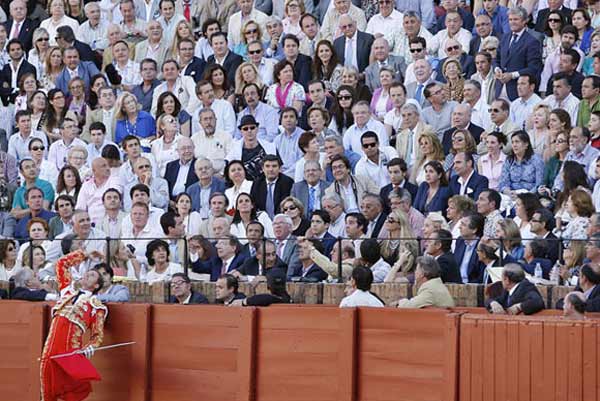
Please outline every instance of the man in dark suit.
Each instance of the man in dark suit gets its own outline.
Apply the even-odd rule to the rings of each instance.
[[[280,212],[280,204],[283,199],[290,195],[291,190],[294,183],[292,179],[281,172],[281,161],[277,155],[266,155],[263,161],[262,167],[263,175],[253,182],[250,194],[253,199],[257,209],[265,211],[271,219]]]
[[[312,211],[321,209],[321,200],[325,194],[325,190],[330,184],[320,179],[322,171],[319,161],[310,160],[305,162],[304,169],[304,180],[293,184],[290,195],[300,200],[303,205],[305,205],[304,216],[305,218],[309,218]]]
[[[545,240],[546,250],[544,258],[550,260],[553,265],[559,259],[559,249],[561,242],[552,232],[555,227],[555,219],[553,214],[547,208],[540,208],[535,211],[530,221],[531,226],[530,230],[539,239]]]
[[[526,315],[531,315],[544,309],[544,302],[539,292],[534,284],[525,279],[525,273],[522,267],[515,263],[509,263],[504,266],[502,277],[502,284],[504,291],[500,297],[486,301],[486,307],[491,313],[498,314],[507,314],[516,315],[522,313]]]
[[[328,232],[331,221],[331,217],[329,213],[323,210],[315,210],[311,213],[310,220],[310,236],[307,230],[307,237],[320,241],[324,248],[324,256],[330,257],[333,248],[336,242],[336,238]]]
[[[415,184],[410,183],[407,179],[407,170],[408,168],[406,162],[401,158],[393,158],[388,163],[387,168],[391,183],[382,188],[379,194],[384,203],[384,210],[389,214],[390,207],[389,194],[394,190],[399,189],[406,190],[411,194],[411,198],[415,199],[418,188]]]
[[[462,22],[462,27],[470,32],[474,29],[475,19],[472,12],[467,11],[461,7],[458,6],[458,1],[447,2],[440,2],[441,8],[443,12],[437,19],[436,24],[433,28],[432,32],[436,33],[447,28],[445,22],[447,13],[452,11],[456,12],[460,15]]]
[[[478,52],[483,50],[481,48],[481,44],[484,39],[490,36],[500,36],[495,32],[493,32],[493,24],[492,20],[489,15],[485,14],[480,14],[475,19],[475,31],[470,42],[469,51],[469,55],[475,57]]]
[[[19,91],[18,84],[24,74],[31,73],[36,77],[36,68],[26,60],[23,45],[18,39],[13,39],[8,42],[7,47],[10,60],[0,72],[0,96],[5,106],[14,103]],[[16,77],[13,76],[13,70],[11,66],[16,69],[17,73]]]
[[[299,242],[298,247],[298,256],[301,264],[294,269],[290,276],[290,271],[288,268],[288,281],[292,278],[296,278],[300,281],[319,282],[326,280],[328,275],[323,269],[314,263],[310,256],[312,248],[323,254],[324,250],[323,245],[318,240],[304,240]]]
[[[283,261],[277,256],[275,243],[269,240],[263,241],[259,241],[256,250],[256,255],[245,260],[243,264],[236,270],[231,273],[240,279],[249,279],[244,276],[267,276],[273,273],[279,272],[279,274],[285,276],[287,269],[287,267]],[[264,247],[266,249],[266,253],[262,252]]]
[[[38,25],[27,17],[27,3],[23,0],[14,0],[10,2],[10,18],[6,21],[5,26],[8,37],[8,39],[18,39],[23,45],[26,51],[29,51],[32,47],[33,32]]]
[[[292,235],[293,227],[293,223],[291,218],[284,214],[277,214],[273,220],[273,231],[275,238],[277,256],[288,266],[286,275],[289,279],[295,270],[302,265],[298,257],[298,253],[296,237]]]
[[[298,124],[302,129],[311,130],[311,128],[308,123],[309,121],[309,110],[314,107],[317,108],[321,108],[330,111],[333,106],[333,100],[331,96],[327,96],[327,91],[324,82],[319,80],[313,80],[308,82],[308,92],[311,102],[306,102],[303,107],[299,119]],[[327,118],[323,118],[325,122],[330,118],[328,113]]]
[[[552,267],[550,260],[545,258],[546,253],[547,253],[545,241],[537,239],[525,242],[524,259],[522,266],[525,271],[533,276],[535,275],[535,270],[538,264],[539,264],[542,270],[542,278],[549,280]]]
[[[545,8],[538,11],[537,18],[534,30],[538,32],[544,33],[548,16],[550,12],[555,11],[561,14],[565,25],[571,25],[571,20],[572,10],[569,8],[563,6],[563,0],[555,0],[553,2],[554,8]]]
[[[222,32],[215,32],[210,38],[211,44],[214,54],[209,57],[207,61],[207,67],[213,64],[221,64],[227,72],[227,79],[230,85],[231,86],[235,86],[235,74],[239,65],[243,62],[243,58],[229,50],[227,38],[227,34]]]
[[[201,293],[192,291],[191,286],[191,282],[188,276],[184,273],[174,273],[170,281],[171,293],[168,303],[183,304],[208,304],[209,302],[207,298]]]
[[[35,276],[32,270],[28,269],[21,269],[14,276],[15,287],[11,292],[11,299],[31,301],[55,301],[58,299],[58,295],[50,291],[46,285],[42,285],[40,282]]]
[[[341,64],[345,66],[355,66],[359,71],[363,71],[369,66],[369,57],[371,52],[371,48],[374,41],[374,37],[368,33],[362,32],[357,30],[357,23],[348,15],[342,15],[339,20],[339,27],[344,34],[334,41],[334,49]],[[351,57],[351,60],[346,60],[346,57]]]
[[[56,80],[56,87],[62,90],[65,94],[70,95],[68,84],[73,77],[79,77],[84,81],[86,90],[90,89],[91,78],[100,73],[100,72],[94,63],[87,61],[83,61],[80,59],[79,52],[76,48],[71,47],[64,50],[63,54],[64,68],[59,74]]]
[[[71,27],[67,26],[62,26],[57,28],[56,41],[60,48],[64,50],[70,47],[74,47],[79,52],[79,56],[82,61],[86,61],[94,63],[98,69],[102,68],[102,61],[99,57],[96,52],[94,52],[88,44],[77,40]]]
[[[457,174],[452,177],[449,184],[453,195],[464,195],[474,200],[478,199],[480,193],[484,190],[488,188],[489,184],[487,177],[481,175],[476,172],[474,168],[474,163],[473,154],[466,152],[458,152],[455,156],[452,170]]]
[[[194,156],[194,145],[191,139],[186,137],[182,137],[178,142],[177,151],[180,159],[172,161],[167,164],[164,177],[167,181],[169,189],[169,197],[174,201],[177,195],[187,190],[190,186],[198,181],[198,178],[195,172],[194,167],[196,160]],[[184,170],[180,172],[181,168]]]
[[[528,18],[527,11],[521,7],[517,7],[509,10],[509,23],[511,32],[504,35],[501,40],[497,55],[496,63],[499,68],[494,74],[495,78],[499,81],[496,86],[496,96],[499,97],[505,91],[511,101],[519,97],[516,89],[518,75],[524,73],[530,73],[538,78],[542,70],[542,44],[527,31],[526,26]]]
[[[484,218],[478,214],[471,214],[463,217],[459,222],[461,236],[457,239],[454,253],[456,262],[459,267],[460,275],[462,283],[480,283],[482,279],[482,268],[476,251],[479,240],[482,237],[484,225]]]
[[[382,231],[387,215],[383,210],[383,203],[379,195],[366,193],[362,198],[359,206],[362,214],[366,217],[368,224],[366,234],[369,238],[379,238],[387,236],[387,230]]]
[[[432,234],[430,239],[426,239],[426,250],[427,254],[435,258],[440,267],[441,274],[441,278],[444,283],[453,283],[462,284],[459,268],[456,262],[454,254],[451,252],[452,238],[452,234],[444,228],[436,231]]]
[[[444,131],[442,139],[442,145],[445,154],[449,154],[452,147],[452,140],[454,133],[457,129],[465,129],[469,131],[475,140],[479,144],[481,135],[484,131],[483,128],[471,123],[472,111],[470,105],[462,103],[456,106],[452,112],[451,119],[452,127],[445,131]]]
[[[206,62],[198,57],[194,56],[194,42],[187,38],[180,39],[178,46],[178,53],[180,65],[184,75],[192,77],[196,83],[202,79],[206,64]]]
[[[308,84],[311,79],[312,74],[311,71],[312,59],[309,57],[299,52],[299,41],[295,34],[286,34],[282,40],[285,58],[288,61],[293,65],[294,73],[294,81],[300,83],[303,87],[305,91],[308,91]]]
[[[216,281],[220,276],[222,274],[228,273],[241,267],[244,261],[247,257],[247,255],[242,253],[241,250],[242,246],[236,237],[232,235],[228,235],[224,238],[217,241],[216,248],[219,262],[214,265],[211,274],[211,281]]]

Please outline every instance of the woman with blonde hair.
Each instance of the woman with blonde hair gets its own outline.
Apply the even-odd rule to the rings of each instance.
[[[580,270],[586,256],[585,241],[571,241],[566,244],[563,253],[563,259],[564,263],[560,264],[559,270],[559,274],[562,282],[561,285],[576,285]]]
[[[306,232],[310,226],[310,221],[304,218],[304,206],[300,200],[292,196],[288,196],[280,202],[280,210],[291,218],[293,223],[292,228],[292,235],[297,236],[304,236]]]
[[[252,20],[248,20],[242,25],[240,34],[241,40],[238,44],[234,47],[233,52],[239,55],[245,59],[249,58],[248,57],[248,43],[252,42],[257,40],[261,42],[263,41],[263,35],[262,30],[260,26],[256,21]]]
[[[305,13],[305,6],[303,0],[285,0],[284,11],[285,17],[282,21],[283,29],[283,35],[293,34],[301,41],[304,39],[305,35],[301,28],[300,23],[301,18]]]
[[[399,209],[397,209],[389,214],[385,220],[384,227],[387,233],[387,238],[381,240],[381,255],[384,260],[392,266],[397,261],[401,252],[405,250],[410,251],[411,255],[415,257],[418,256],[418,243],[411,227],[406,213]],[[404,270],[412,271],[412,267]]]
[[[38,28],[34,30],[32,37],[33,48],[28,52],[27,60],[36,68],[37,78],[40,79],[44,75],[45,69],[45,62],[47,54],[50,48],[49,43],[49,35],[46,29],[42,28]]]
[[[442,73],[447,83],[443,85],[444,90],[446,94],[446,99],[455,101],[462,103],[464,96],[463,94],[465,81],[460,63],[457,59],[452,58],[448,58],[444,63],[442,67]]]
[[[189,22],[185,19],[180,21],[176,24],[174,37],[170,52],[169,58],[176,59],[178,54],[178,48],[179,44],[182,39],[188,39],[192,41],[195,47],[196,42],[195,37],[193,33],[193,28]]]
[[[151,151],[158,165],[158,169],[161,177],[164,177],[166,166],[170,161],[176,160],[180,157],[177,152],[177,144],[180,136],[178,124],[176,118],[169,114],[162,114],[157,120],[157,138],[152,143]]]
[[[431,161],[435,161],[444,162],[445,157],[442,145],[436,133],[431,132],[423,132],[419,138],[418,143],[421,153],[420,157],[417,160],[410,174],[410,182],[419,185],[425,181],[425,171],[424,166]]]
[[[40,85],[43,88],[47,91],[53,90],[56,86],[55,82],[59,74],[63,70],[64,66],[61,49],[58,47],[51,47],[46,51],[44,61],[44,67],[43,72],[39,79]]]
[[[528,128],[528,132],[530,136],[533,149],[535,153],[542,157],[546,162],[551,156],[551,144],[552,140],[549,128],[549,122],[551,110],[548,105],[540,103],[533,107],[532,113],[527,124]]]
[[[140,277],[142,274],[142,270],[141,265],[129,248],[127,248],[123,242],[119,240],[112,240],[110,243],[110,265],[113,270],[115,276],[124,277],[135,280],[138,279],[143,280],[144,277]]]
[[[258,93],[261,100],[264,98],[267,88],[263,83],[257,67],[251,62],[244,62],[236,69],[235,80],[235,85],[233,105],[237,113],[245,107],[245,100],[243,96],[243,90],[245,86],[251,83],[256,84],[259,89]]]
[[[132,135],[144,140],[141,142],[143,147],[149,148],[149,141],[154,139],[156,131],[156,124],[154,118],[148,113],[140,109],[140,106],[135,96],[128,92],[124,92],[118,97],[115,108],[116,112],[115,117],[116,121],[115,132],[115,142],[120,144],[127,135]]]

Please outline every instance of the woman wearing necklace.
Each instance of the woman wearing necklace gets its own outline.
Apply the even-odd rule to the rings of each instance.
[[[143,148],[148,151],[150,147],[149,143],[155,137],[156,129],[155,119],[148,113],[140,109],[140,107],[135,96],[128,92],[124,92],[117,101],[116,106],[116,116],[115,143],[121,143],[124,138],[128,135],[132,135],[142,139],[141,143]]]
[[[43,128],[45,122],[48,104],[48,99],[46,95],[43,91],[39,90],[34,92],[30,99],[28,103],[28,108],[32,111],[31,118],[31,126],[33,130],[42,131],[42,126]]]
[[[180,137],[177,121],[174,117],[168,114],[163,114],[158,118],[157,123],[158,138],[152,142],[152,149],[151,151],[158,164],[158,168],[161,177],[164,177],[166,166],[170,161],[177,160],[179,157],[177,151],[177,144]]]

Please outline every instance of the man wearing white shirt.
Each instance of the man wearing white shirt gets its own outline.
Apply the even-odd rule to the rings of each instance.
[[[262,27],[265,27],[269,17],[265,14],[254,7],[254,0],[236,0],[240,10],[229,17],[229,20],[227,32],[228,32],[228,41],[231,46],[234,47],[240,43],[242,39],[240,34],[243,25],[248,21],[252,20]]]
[[[87,18],[87,21],[80,25],[79,29],[77,31],[77,39],[87,44],[95,51],[99,50],[102,51],[108,46],[108,33],[107,31],[108,25],[106,21],[101,19],[101,11],[98,2],[89,2],[84,7],[84,11]]]
[[[347,307],[381,307],[385,306],[381,300],[370,292],[371,285],[373,281],[373,272],[369,268],[362,266],[358,266],[353,269],[351,278],[350,279],[350,284],[353,290],[351,294],[343,298],[339,306],[340,308]]]
[[[219,173],[223,172],[225,165],[225,159],[232,146],[232,140],[231,135],[223,131],[216,131],[217,119],[215,113],[211,108],[202,108],[198,113],[198,118],[201,129],[192,135],[191,139],[194,144],[196,158],[208,158],[212,163],[215,171]]]
[[[273,73],[274,67],[277,61],[272,58],[264,58],[264,50],[262,45],[260,41],[253,41],[248,43],[248,61],[252,62],[258,70],[261,79],[263,83],[268,86],[273,83]]]
[[[29,151],[29,144],[33,138],[37,138],[41,140],[46,150],[48,146],[48,141],[46,135],[40,131],[35,131],[31,129],[31,112],[28,110],[21,110],[16,113],[15,121],[18,131],[11,135],[8,142],[8,149],[7,153],[15,158],[18,162],[26,158],[31,158],[31,155]]]
[[[169,91],[175,94],[181,104],[181,108],[191,114],[200,107],[200,102],[196,94],[196,86],[193,78],[186,76],[180,76],[180,69],[178,63],[174,60],[167,60],[162,66],[162,73],[164,82],[157,86],[154,90],[152,98],[151,114],[156,114],[158,99],[162,93]]]
[[[73,120],[69,118],[65,118],[60,124],[59,127],[61,135],[61,139],[53,143],[50,147],[48,157],[48,161],[54,165],[59,172],[67,162],[67,154],[70,149],[77,146],[85,148],[88,145],[83,141],[76,137],[77,129],[77,123]]]
[[[130,223],[126,224],[124,218],[121,229],[122,241],[125,246],[132,245],[136,259],[142,263],[148,262],[145,255],[148,243],[153,239],[164,237],[160,224],[153,224],[150,220],[150,210],[148,205],[142,202],[137,202],[133,204],[129,219]]]
[[[336,193],[331,194],[325,194],[321,200],[322,209],[328,212],[331,222],[328,230],[330,234],[337,238],[346,236],[345,229],[345,207],[343,199]]]
[[[196,93],[201,105],[201,109],[206,108],[212,109],[215,113],[217,120],[216,130],[225,132],[226,133],[233,137],[235,130],[236,117],[232,106],[228,101],[221,99],[216,99],[215,96],[213,87],[210,81],[202,80],[196,86]],[[202,128],[199,122],[199,111],[194,112],[194,118],[192,120],[192,132],[195,133],[200,132]]]
[[[93,178],[85,182],[82,186],[77,199],[76,209],[87,210],[92,221],[96,224],[100,224],[105,213],[104,205],[102,198],[105,191],[111,187],[122,193],[122,187],[116,177],[111,177],[111,171],[107,161],[103,158],[97,158],[92,163]]]
[[[571,118],[571,124],[575,127],[576,123],[580,100],[576,97],[575,97],[571,91],[571,85],[566,74],[564,73],[558,73],[554,75],[553,88],[553,94],[545,98],[541,103],[548,105],[550,109],[561,108],[567,111]]]
[[[374,183],[380,187],[384,187],[390,183],[390,178],[387,169],[387,165],[390,160],[398,156],[394,148],[388,146],[380,147],[377,135],[371,131],[366,131],[361,137],[361,143],[364,154],[355,166],[355,174],[364,176],[370,178]]]
[[[536,105],[540,103],[542,100],[539,96],[534,93],[537,81],[534,76],[528,73],[522,73],[517,80],[517,92],[519,96],[518,98],[511,102],[510,111],[511,119],[515,125],[522,129],[526,129],[527,121],[533,114],[533,111]]]
[[[161,0],[159,4],[161,16],[157,20],[163,28],[163,37],[166,43],[170,45],[175,37],[177,24],[181,21],[185,20],[184,16],[176,13],[175,4],[175,0]]]
[[[431,53],[441,59],[447,57],[446,48],[446,41],[449,39],[455,39],[461,44],[464,52],[468,54],[470,47],[470,42],[472,37],[471,33],[462,27],[462,19],[459,13],[455,11],[447,12],[445,23],[446,29],[438,32],[428,43],[428,47]]]
[[[361,141],[362,134],[368,131],[373,131],[378,137],[380,146],[389,146],[389,140],[383,124],[371,117],[369,104],[365,101],[358,101],[352,108],[352,113],[354,118],[355,124],[349,127],[344,136],[343,140],[344,148],[360,154],[362,156],[364,154]]]
[[[334,6],[334,7],[327,11],[322,24],[321,31],[322,37],[332,42],[343,34],[343,33],[339,26],[340,25],[339,20],[342,15],[349,15],[356,22],[358,31],[365,31],[367,24],[365,13],[358,7],[351,3],[351,0],[331,0]]]
[[[122,142],[122,148],[125,153],[125,161],[119,168],[119,174],[120,185],[124,187],[136,181],[137,177],[134,172],[134,166],[137,160],[142,154],[140,141],[138,137],[127,135]],[[158,174],[157,164],[152,154],[150,153],[144,153],[143,155],[150,160],[153,167],[152,170],[154,177]]]
[[[384,37],[389,42],[391,47],[393,48],[393,43],[392,41],[395,36],[397,31],[402,31],[403,14],[395,9],[394,8],[394,0],[378,0],[379,8],[379,13],[370,18],[367,24],[366,32],[371,34],[376,37]]]
[[[463,93],[464,100],[463,103],[469,104],[471,108],[471,123],[483,128],[486,131],[490,131],[492,124],[489,112],[489,107],[486,101],[481,95],[481,85],[478,81],[472,80],[466,80],[464,84]]]
[[[418,37],[424,38],[428,45],[433,37],[433,36],[425,27],[421,25],[421,19],[417,13],[413,11],[406,11],[403,16],[402,23],[402,29],[395,31],[394,37],[389,41],[390,45],[393,49],[392,53],[396,55],[404,58],[407,64],[413,62],[414,60],[410,51],[410,41]]]
[[[88,155],[87,163],[86,163],[88,167],[91,167],[93,160],[101,156],[102,151],[107,144],[117,145],[110,141],[106,137],[106,128],[102,122],[95,122],[90,125],[89,133],[90,141],[86,148]]]

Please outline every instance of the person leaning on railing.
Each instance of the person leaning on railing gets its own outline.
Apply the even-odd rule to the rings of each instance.
[[[538,312],[544,308],[544,301],[535,285],[529,281],[525,279],[525,273],[522,267],[515,263],[510,263],[505,265],[502,275],[502,284],[504,289],[503,293],[499,297],[486,301],[485,306],[492,314],[507,314],[514,315],[521,314],[530,315]]]
[[[422,256],[417,259],[417,266],[415,270],[415,284],[418,289],[417,295],[410,299],[402,299],[398,301],[398,308],[404,308],[444,307],[455,307],[454,300],[446,287],[440,277],[441,273],[440,268],[437,262],[433,257],[427,256]]]

